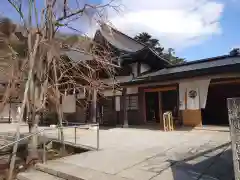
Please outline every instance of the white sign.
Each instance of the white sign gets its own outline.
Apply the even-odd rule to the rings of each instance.
[[[127,88],[127,94],[137,94],[138,92],[138,87],[130,87],[132,88]]]
[[[65,95],[67,96],[63,96],[62,105],[62,109],[63,113],[72,113],[76,112],[76,100],[75,95]]]
[[[115,99],[115,109],[116,111],[120,111],[120,96],[116,96]]]
[[[210,79],[201,79],[203,80],[198,80],[182,82],[179,83],[179,109],[181,110],[190,109],[194,110],[198,109],[205,108],[206,104],[207,97],[209,84],[210,84]]]

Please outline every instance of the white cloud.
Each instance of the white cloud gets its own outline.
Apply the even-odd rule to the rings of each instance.
[[[207,39],[212,35],[221,33],[221,29],[219,21],[223,10],[224,5],[215,1],[217,0],[151,0],[121,0],[121,7],[124,7],[120,14],[115,12],[114,10],[109,10],[108,17],[111,23],[119,30],[131,36],[134,36],[141,32],[147,32],[154,37],[159,39],[164,46],[176,48],[176,50],[200,43]],[[104,3],[108,2],[110,0],[104,0]]]

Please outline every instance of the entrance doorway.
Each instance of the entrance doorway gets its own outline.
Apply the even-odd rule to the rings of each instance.
[[[210,84],[208,92],[207,100],[205,109],[202,110],[202,115],[203,125],[228,125],[228,117],[227,102],[227,98],[238,97],[240,97],[240,84]]]
[[[168,111],[172,112],[174,121],[175,121],[179,120],[178,111],[178,92],[176,86],[169,86],[167,87],[161,87],[153,89],[149,89],[145,91],[145,96],[146,118],[146,122],[151,122],[160,123],[162,126],[162,119],[163,113]]]
[[[167,112],[165,111],[169,111],[172,112],[172,113],[174,117],[177,116],[178,108],[177,102],[178,98],[177,91],[175,90],[168,90],[170,91],[165,91],[161,92],[162,94],[162,113]]]
[[[157,123],[155,122],[159,123],[160,122],[159,111],[159,97],[158,92],[145,92],[146,111],[146,121],[148,122]]]

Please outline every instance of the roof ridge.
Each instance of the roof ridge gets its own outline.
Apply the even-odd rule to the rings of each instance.
[[[137,43],[143,46],[144,46],[144,48],[138,51],[135,52],[139,52],[143,50],[144,49],[149,49],[151,51],[158,57],[162,60],[166,62],[170,65],[172,64],[166,59],[159,55],[153,48],[149,47],[145,44],[141,42],[140,42],[126,34],[118,30],[110,25],[109,25],[105,23],[101,24],[104,25],[105,25],[109,27],[114,31],[117,33],[118,33]]]
[[[220,55],[222,56],[218,56],[207,58],[205,58],[197,60],[187,62],[179,64],[173,65],[172,65],[166,68],[171,68],[183,66],[195,64],[203,63],[211,61],[222,60],[228,58],[233,58],[240,57],[240,55]]]

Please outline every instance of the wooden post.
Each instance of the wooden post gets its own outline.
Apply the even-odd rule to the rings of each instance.
[[[97,122],[96,119],[97,103],[97,91],[95,88],[93,91],[92,98],[92,102],[91,107],[92,107],[91,111],[92,119],[92,123],[96,123]]]
[[[159,115],[160,121],[159,125],[160,123],[160,129],[163,124],[163,116],[162,103],[162,93],[160,92],[158,92],[159,106]]]
[[[142,102],[143,106],[143,111],[144,123],[147,123],[146,110],[146,100],[145,93],[143,90],[143,96],[142,94],[143,98],[143,104]]]
[[[163,114],[163,130],[166,131],[167,131],[166,123],[167,119],[166,121],[166,116],[167,115]]]
[[[124,119],[123,127],[126,128],[128,127],[128,122],[127,111],[126,96],[127,95],[126,88],[123,88],[123,121]]]
[[[9,125],[11,122],[11,107],[12,109],[11,104],[11,99],[10,97],[9,104]]]

